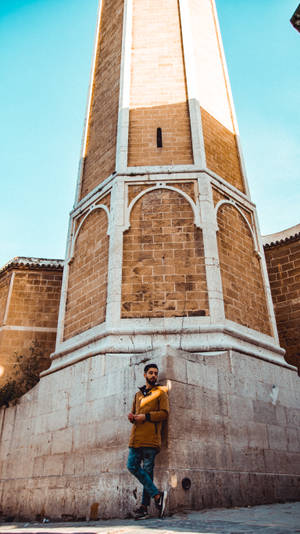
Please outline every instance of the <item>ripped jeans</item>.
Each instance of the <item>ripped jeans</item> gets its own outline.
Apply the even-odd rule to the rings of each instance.
[[[150,504],[150,500],[159,493],[159,491],[153,482],[154,467],[156,454],[159,452],[158,449],[151,447],[142,447],[134,448],[130,447],[129,450],[127,465],[128,470],[139,480],[143,487],[142,505],[147,506]],[[143,467],[141,467],[141,463],[143,463]]]

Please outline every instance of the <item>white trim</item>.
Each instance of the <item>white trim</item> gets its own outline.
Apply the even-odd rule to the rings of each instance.
[[[167,173],[171,174],[175,174],[179,172],[194,172],[197,170],[204,170],[193,164],[188,164],[186,165],[169,165],[163,166],[165,165],[159,166],[139,166],[127,167],[123,169],[122,173],[127,175],[146,174],[158,174],[162,173],[167,174]]]
[[[107,284],[107,297],[106,318],[106,322],[109,327],[113,327],[119,322],[121,314],[122,271],[123,248],[124,214],[125,205],[124,204],[124,191],[125,187],[124,182],[120,180],[116,180],[113,185],[111,196],[111,227],[109,247],[108,269]]]
[[[200,217],[200,211],[198,210],[196,205],[189,195],[188,195],[183,191],[177,188],[167,185],[162,182],[158,182],[156,185],[145,190],[138,194],[131,202],[127,210],[125,227],[124,230],[128,230],[130,227],[130,218],[131,212],[135,204],[141,197],[150,192],[160,189],[167,189],[179,194],[185,198],[190,205],[193,211],[194,215],[194,223],[197,227],[202,228]]]
[[[95,37],[93,55],[92,60],[92,64],[90,74],[90,81],[89,85],[87,103],[84,124],[82,141],[81,154],[79,165],[77,182],[75,195],[75,199],[74,204],[76,205],[79,200],[84,168],[84,162],[86,154],[89,123],[89,119],[91,108],[95,74],[96,62],[99,41],[100,39],[100,24],[102,12],[103,0],[99,0],[97,19],[97,23]]]
[[[180,340],[182,336],[188,335],[201,334],[208,334],[211,332],[219,332],[224,330],[234,332],[241,338],[257,345],[268,348],[272,346],[276,353],[283,354],[286,352],[278,344],[274,344],[274,338],[271,336],[226,319],[221,322],[216,324],[212,324],[210,316],[201,316],[199,317],[144,318],[124,319],[120,319],[114,327],[108,328],[107,323],[100,324],[65,341],[61,345],[60,350],[50,356],[53,359],[71,353],[94,343],[110,335],[117,336],[137,336],[137,344],[143,336],[168,335],[176,335]],[[134,345],[134,339],[130,340]],[[207,342],[207,339],[201,341]]]
[[[108,192],[111,185],[111,182],[118,178],[128,181],[135,181],[137,177],[141,180],[147,181],[170,180],[170,175],[176,176],[176,180],[183,179],[195,179],[195,174],[202,173],[206,173],[213,179],[216,186],[222,185],[222,187],[232,194],[241,198],[248,206],[255,207],[255,205],[246,194],[225,180],[220,176],[209,169],[192,165],[187,165],[183,166],[165,166],[133,167],[125,169],[124,172],[114,173],[97,186],[79,202],[77,206],[71,211],[71,215],[78,214],[79,210],[83,210],[93,201],[95,196],[104,195],[104,192]]]
[[[13,287],[15,276],[15,271],[13,271],[11,276],[9,284],[9,288],[7,297],[5,311],[3,321],[3,326],[5,325],[8,317],[9,309],[12,295]]]
[[[111,187],[111,181],[117,176],[116,172],[109,176],[109,177],[99,184],[82,199],[74,208],[70,213],[71,216],[77,216],[81,213],[92,203],[96,201],[99,197],[103,197],[106,193],[110,191]]]
[[[194,164],[206,166],[206,157],[204,143],[200,105],[197,96],[195,74],[195,68],[194,48],[192,43],[190,15],[189,6],[186,0],[179,0],[179,14],[181,21],[182,41],[185,69],[188,102],[189,106],[190,120]]]
[[[55,333],[57,332],[57,328],[43,327],[32,326],[12,325],[6,325],[0,327],[0,332],[5,330],[12,331],[22,331],[43,332],[48,332]]]
[[[209,307],[210,316],[213,323],[217,323],[224,320],[225,316],[222,281],[219,262],[219,255],[217,239],[217,224],[212,191],[211,182],[208,176],[205,175],[198,178],[199,198],[203,222],[202,230],[204,250],[204,257],[206,273]]]
[[[158,318],[153,321],[137,320],[121,320],[119,328],[109,329],[105,328],[90,340],[84,340],[79,344],[70,344],[66,347],[61,347],[61,351],[51,355],[52,363],[50,369],[43,372],[41,376],[45,376],[65,367],[72,365],[93,356],[106,353],[115,354],[140,354],[169,345],[175,349],[180,349],[189,352],[203,352],[207,353],[217,351],[234,350],[296,371],[295,367],[289,365],[283,358],[285,351],[278,346],[271,337],[226,320],[222,323],[214,325],[206,324],[201,324],[201,316],[196,326],[188,328],[186,319],[196,319],[194,318],[176,318],[176,322],[181,324],[177,327],[169,319]]]
[[[131,58],[132,36],[132,0],[125,0],[124,3],[123,28],[122,47],[122,53],[120,79],[119,107],[117,133],[116,162],[116,168],[117,172],[120,172],[127,167],[128,155],[129,118],[130,112],[130,92],[131,70]]]
[[[57,329],[56,344],[56,349],[57,351],[63,339],[64,328],[64,324],[66,311],[67,293],[68,287],[69,269],[69,265],[68,260],[70,254],[72,243],[74,228],[74,219],[70,216],[69,222],[65,258],[65,263],[63,273],[61,291],[60,303],[59,308]]]
[[[220,207],[225,204],[228,204],[234,207],[239,212],[243,219],[246,223],[249,230],[251,234],[254,245],[254,250],[256,254],[259,258],[261,258],[261,254],[258,247],[257,237],[252,228],[247,218],[241,209],[234,200],[224,199],[218,202],[215,208],[216,217],[216,221],[217,219],[218,212]],[[217,231],[219,231],[219,227],[217,225]]]

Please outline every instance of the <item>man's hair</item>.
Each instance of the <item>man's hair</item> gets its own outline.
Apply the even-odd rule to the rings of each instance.
[[[148,373],[146,372],[151,368],[156,368],[158,371],[158,367],[157,364],[153,363],[149,364],[147,364],[144,368],[144,373]]]

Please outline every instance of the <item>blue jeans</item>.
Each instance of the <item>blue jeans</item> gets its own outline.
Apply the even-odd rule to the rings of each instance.
[[[147,506],[150,504],[150,499],[159,493],[159,491],[153,482],[153,475],[154,469],[155,457],[159,450],[151,447],[144,447],[134,448],[130,447],[128,456],[127,467],[131,474],[132,474],[140,481],[144,488],[143,491],[142,501],[142,505]],[[143,467],[140,466],[143,461]]]

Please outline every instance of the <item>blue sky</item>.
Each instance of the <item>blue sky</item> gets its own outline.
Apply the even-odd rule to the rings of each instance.
[[[15,256],[64,257],[69,212],[73,205],[93,46],[98,0],[0,0],[0,63],[1,67],[0,100],[1,191],[0,198],[0,266]],[[299,118],[300,100],[299,35],[288,22],[297,5],[297,0],[217,0],[217,4],[252,198],[257,204],[262,234],[272,233],[296,224],[300,223],[300,182],[299,178],[300,158],[300,122]]]

